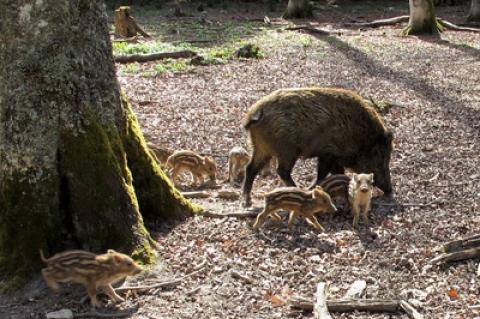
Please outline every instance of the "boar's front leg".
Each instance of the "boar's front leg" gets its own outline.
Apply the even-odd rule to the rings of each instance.
[[[243,199],[243,207],[250,207],[252,203],[251,202],[251,192],[253,184],[255,178],[258,174],[261,169],[271,160],[271,156],[263,153],[258,152],[254,149],[251,159],[246,167],[245,172],[245,176],[242,189]]]
[[[318,156],[317,159],[317,176],[315,181],[310,187],[310,189],[312,189],[320,183],[328,174],[328,173],[337,174],[342,174],[345,172],[344,167],[340,166],[335,159],[332,158],[328,156]]]

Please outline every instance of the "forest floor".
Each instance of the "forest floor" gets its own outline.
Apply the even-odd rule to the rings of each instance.
[[[246,136],[239,121],[251,103],[276,89],[317,85],[352,89],[363,96],[398,103],[384,114],[385,123],[394,130],[395,138],[391,166],[394,200],[374,198],[369,224],[353,228],[351,216],[347,213],[318,216],[326,231],[319,233],[303,221],[298,221],[291,233],[284,224],[268,221],[258,232],[251,229],[253,219],[193,217],[181,223],[156,225],[152,231],[159,245],[160,264],[142,278],[133,278],[131,284],[167,280],[188,275],[175,287],[128,294],[126,302],[98,310],[104,313],[119,311],[131,312],[130,318],[154,319],[205,318],[310,318],[313,314],[292,309],[288,301],[294,296],[302,296],[313,301],[317,284],[321,281],[329,282],[329,299],[341,298],[354,281],[362,279],[367,282],[366,298],[407,299],[427,318],[480,318],[480,279],[477,275],[479,258],[442,266],[431,266],[428,262],[438,254],[438,247],[445,242],[475,234],[480,228],[480,33],[446,31],[439,37],[400,37],[402,25],[373,29],[344,27],[343,22],[364,21],[409,14],[406,1],[337,1],[339,6],[316,5],[315,19],[290,22],[280,19],[281,11],[269,11],[268,7],[249,2],[236,6],[207,8],[201,13],[195,3],[183,8],[190,16],[174,18],[170,6],[157,9],[134,8],[133,15],[153,39],[127,44],[115,43],[114,53],[150,52],[189,49],[201,53],[207,62],[200,66],[190,65],[188,59],[118,65],[119,82],[127,94],[148,140],[169,150],[190,149],[213,156],[218,162],[218,181],[225,189],[240,191],[226,183],[228,152],[234,146],[247,146]],[[39,278],[18,294],[0,297],[0,318],[43,318],[47,312],[68,308],[77,313],[89,312],[89,305],[78,303],[85,290],[78,286],[65,286],[61,294],[52,293]],[[192,200],[210,211],[221,213],[242,212],[240,202],[212,198]],[[260,194],[280,185],[278,176],[257,177],[254,186],[254,206],[263,206]],[[437,8],[437,15],[454,23],[462,23],[468,9],[466,4]],[[314,177],[313,161],[299,161],[294,170],[294,179],[302,186],[308,185]],[[307,22],[340,34],[315,35],[300,31],[285,31],[285,26]],[[333,313],[333,318],[409,318],[403,313],[356,313]],[[232,52],[246,43],[258,44],[261,54],[259,59],[235,59]],[[272,23],[267,25],[262,21],[266,14]]]

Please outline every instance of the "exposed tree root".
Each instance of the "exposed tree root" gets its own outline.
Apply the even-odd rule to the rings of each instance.
[[[394,25],[400,23],[409,22],[409,16],[399,16],[394,18],[375,20],[371,22],[357,23],[347,23],[343,25],[348,26],[366,27],[375,28],[383,26]],[[440,18],[437,18],[438,23],[443,27],[455,31],[462,31],[479,33],[480,29],[475,28],[465,27],[459,26]]]

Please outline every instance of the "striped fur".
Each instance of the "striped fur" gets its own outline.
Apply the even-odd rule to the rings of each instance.
[[[129,256],[110,250],[105,254],[97,255],[90,252],[79,250],[72,250],[59,253],[47,259],[40,250],[41,259],[47,264],[46,268],[42,269],[42,274],[48,286],[54,290],[59,290],[59,283],[66,282],[72,282],[79,283],[85,286],[93,306],[99,306],[96,296],[97,289],[100,288],[112,299],[117,302],[125,300],[115,293],[111,284],[128,276],[136,274],[142,270]]]
[[[291,229],[293,225],[296,215],[302,215],[312,226],[318,230],[322,230],[324,229],[314,215],[319,212],[336,211],[329,195],[319,187],[317,187],[311,191],[305,191],[295,187],[283,187],[266,194],[265,199],[265,209],[258,215],[253,227],[254,229],[258,229],[264,222],[266,218],[270,215],[278,220],[280,218],[276,212],[281,209],[290,211],[288,226]]]
[[[166,166],[172,169],[172,173],[171,174],[173,182],[176,183],[179,174],[184,171],[188,171],[192,174],[193,184],[198,185],[202,185],[204,182],[204,176],[208,176],[212,182],[216,182],[216,164],[213,158],[207,156],[203,157],[195,152],[187,150],[181,150],[173,153],[167,160]]]

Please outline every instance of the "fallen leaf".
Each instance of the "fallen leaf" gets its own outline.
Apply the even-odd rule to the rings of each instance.
[[[459,298],[458,292],[455,288],[451,288],[448,293],[448,296],[453,300],[455,300]]]

